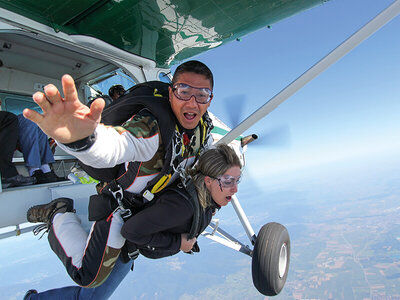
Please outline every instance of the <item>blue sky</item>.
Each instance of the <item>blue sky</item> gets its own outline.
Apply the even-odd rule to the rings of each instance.
[[[268,130],[284,125],[290,127],[290,147],[257,147],[248,151],[247,159],[251,171],[259,174],[280,172],[303,166],[309,166],[342,159],[375,155],[381,156],[400,149],[399,135],[400,91],[400,41],[398,33],[400,29],[400,18],[397,17],[290,98],[248,132],[262,135],[263,131]],[[321,5],[245,37],[239,42],[234,42],[196,57],[211,67],[215,77],[215,96],[210,109],[228,123],[226,102],[233,108],[236,98],[245,100],[242,119],[260,107],[375,16],[394,1],[382,0],[333,0]],[[260,157],[263,157],[264,168],[260,166]]]
[[[289,129],[284,133],[290,136],[284,146],[266,147],[251,147],[247,154],[248,166],[252,169],[252,173],[271,174],[343,159],[368,156],[397,151],[400,147],[399,133],[400,93],[400,40],[397,35],[400,28],[400,17],[393,20],[308,84],[252,128],[246,134],[255,133],[261,137],[267,133],[283,127]],[[214,98],[210,110],[232,127],[228,110],[241,110],[241,121],[261,106],[321,59],[393,2],[393,0],[332,0],[242,38],[240,42],[233,42],[195,57],[207,64],[214,73],[215,81]],[[264,167],[260,167],[259,157],[263,157]]]

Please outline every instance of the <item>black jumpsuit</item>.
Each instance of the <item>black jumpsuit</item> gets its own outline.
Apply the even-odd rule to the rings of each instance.
[[[138,213],[125,222],[121,230],[122,236],[137,246],[142,254],[149,258],[159,258],[176,254],[180,251],[182,233],[189,233],[192,225],[194,210],[189,200],[184,198],[173,190],[167,189],[158,198],[154,204]],[[211,220],[213,214],[218,205],[214,202],[212,206],[205,209],[201,209],[199,231],[195,233],[197,237],[207,227]],[[184,188],[180,191],[187,193]]]

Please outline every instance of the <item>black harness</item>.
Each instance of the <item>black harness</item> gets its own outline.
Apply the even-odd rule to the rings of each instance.
[[[82,167],[90,176],[107,184],[102,186],[98,195],[91,196],[89,204],[89,220],[93,221],[105,218],[120,208],[124,219],[152,204],[145,200],[148,192],[152,195],[162,190],[167,184],[173,173],[178,171],[177,167],[184,159],[179,154],[181,149],[180,138],[175,135],[180,134],[176,124],[176,119],[171,109],[168,96],[168,84],[157,81],[151,81],[133,86],[128,93],[122,96],[105,109],[102,114],[102,122],[106,125],[119,126],[135,114],[144,109],[148,110],[156,119],[159,125],[162,142],[165,150],[164,164],[159,174],[149,182],[140,193],[136,194],[125,191],[127,187],[131,185],[137,172],[136,166],[130,166],[127,173],[123,163],[112,168],[94,168],[81,163]],[[197,193],[193,184],[187,184],[187,193],[174,185],[169,187],[191,203],[194,212],[193,221],[189,236],[193,237],[199,234],[200,219],[202,210],[197,199]],[[204,146],[212,128],[212,123],[207,113],[203,117],[200,125],[201,147],[197,154],[196,159],[204,149]]]

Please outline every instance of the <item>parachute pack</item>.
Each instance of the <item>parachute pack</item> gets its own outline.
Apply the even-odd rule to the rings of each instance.
[[[175,128],[175,118],[170,108],[168,97],[168,84],[160,81],[149,81],[149,82],[138,84],[134,86],[125,94],[113,102],[102,112],[101,123],[106,125],[117,126],[121,125],[142,109],[147,109],[155,116],[159,124],[163,144],[165,145],[166,153],[170,154],[170,149]],[[124,165],[121,164],[111,168],[94,168],[81,163],[82,168],[93,178],[102,182],[110,182],[121,176],[125,171]],[[166,157],[166,162],[169,162],[170,157]],[[120,183],[122,186],[124,189],[124,184]]]
[[[145,197],[147,192],[152,195],[164,189],[168,184],[173,172],[173,165],[177,165],[184,159],[179,155],[174,162],[172,149],[175,131],[178,129],[176,125],[176,119],[171,109],[169,101],[168,88],[169,84],[158,81],[149,81],[149,82],[138,84],[134,86],[125,94],[116,100],[103,111],[101,121],[105,125],[117,126],[121,125],[128,120],[134,115],[144,109],[148,110],[157,120],[165,150],[164,163],[162,169],[158,175],[147,183],[146,188],[140,193],[136,195],[129,193],[123,192],[123,199],[126,207],[143,207],[143,199],[152,200]],[[103,194],[112,195],[115,199],[115,192],[120,189],[124,190],[132,183],[131,179],[124,180],[122,174],[126,173],[125,165],[121,164],[111,168],[94,168],[81,163],[82,168],[92,177],[106,184],[99,189],[99,195],[93,195],[90,200],[89,207],[89,219],[93,221],[103,218],[116,209],[116,203],[109,202],[108,197]],[[179,193],[191,203],[194,211],[193,223],[189,236],[192,237],[198,234],[199,223],[199,219],[201,212],[197,198],[197,194],[193,185],[189,183],[188,190],[189,195],[179,191]],[[201,119],[201,130],[202,144],[204,144],[208,133],[212,127],[207,115]]]

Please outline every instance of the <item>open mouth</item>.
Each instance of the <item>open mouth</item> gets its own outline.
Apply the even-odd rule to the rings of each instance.
[[[195,113],[184,113],[184,117],[188,120],[192,120],[198,115]]]
[[[226,196],[228,197],[225,197],[228,202],[230,202],[232,198],[231,196]]]

